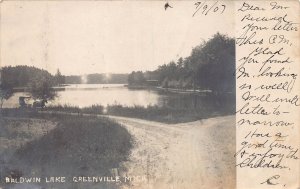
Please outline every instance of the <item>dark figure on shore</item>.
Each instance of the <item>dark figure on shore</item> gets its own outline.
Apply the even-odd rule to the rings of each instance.
[[[45,99],[42,100],[33,102],[33,108],[42,108],[42,109],[46,107],[46,103],[47,103],[49,102]]]
[[[19,104],[21,108],[29,107],[28,106],[28,104],[26,104],[25,100],[30,98],[31,97],[26,97],[23,96],[19,97]]]

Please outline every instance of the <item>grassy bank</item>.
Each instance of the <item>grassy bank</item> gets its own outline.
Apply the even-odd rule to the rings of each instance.
[[[78,116],[57,115],[53,114],[47,115],[42,115],[31,112],[24,113],[15,111],[16,118],[0,118],[1,131],[7,132],[4,136],[7,140],[16,141],[25,136],[28,142],[19,146],[15,146],[15,149],[11,156],[1,160],[1,183],[6,176],[13,177],[25,177],[36,176],[40,177],[59,176],[65,176],[70,180],[74,176],[111,176],[111,170],[115,168],[120,168],[120,163],[127,160],[132,144],[132,140],[130,135],[127,130],[115,122],[105,118]],[[21,127],[33,120],[33,118],[40,120],[50,120],[58,125],[50,131],[43,134],[39,137],[30,136],[35,134],[35,132],[19,133],[9,131],[12,126],[17,127]],[[63,185],[58,183],[54,184],[47,184],[44,188],[74,188],[70,181]],[[81,187],[96,188],[108,188],[105,183],[100,183],[92,185],[85,183]],[[5,150],[12,150],[1,145],[1,149],[5,155]],[[109,188],[114,188],[113,184],[110,184]],[[82,184],[76,184],[77,188]],[[6,186],[3,188],[10,188]]]
[[[56,105],[54,106],[49,106],[45,108],[46,111],[57,112],[62,112],[73,113],[84,114],[82,113],[89,114],[103,114],[104,112],[104,107],[100,105],[93,105],[89,107],[80,108],[76,106],[66,105]]]
[[[104,106],[99,105],[95,105],[88,107],[81,108],[74,106],[70,106],[66,105],[62,106],[50,106],[45,109],[46,111],[57,112],[64,112],[82,114],[91,114],[112,115],[128,117],[137,118],[166,123],[175,123],[188,122],[212,117],[229,115],[234,114],[235,110],[235,97],[232,95],[223,95],[220,97],[209,95],[201,95],[187,94],[183,95],[171,94],[168,93],[168,100],[161,103],[161,106],[154,105],[150,105],[146,107],[142,106],[126,106],[117,104]]]
[[[213,109],[208,107],[196,108],[179,108],[169,107],[149,106],[145,107],[139,106],[129,107],[127,106],[116,105],[112,106],[107,106],[107,114],[112,115],[128,117],[144,119],[152,121],[156,121],[166,123],[181,123],[193,121],[219,116],[228,115],[232,114],[232,112],[228,110],[220,108],[217,112]]]
[[[84,108],[65,106],[61,106],[49,107],[45,109],[45,111],[58,112],[62,112],[75,113],[79,115],[82,114],[107,115],[111,115],[127,117],[143,119],[152,121],[156,121],[166,123],[180,123],[194,121],[213,117],[229,115],[233,114],[235,110],[229,110],[223,107],[218,109],[217,111],[211,108],[204,107],[200,109],[201,108],[177,108],[169,107],[149,106],[145,107],[141,106],[130,106],[114,105],[110,105],[105,108],[101,106],[97,106]]]
[[[180,109],[168,107],[149,106],[147,107],[137,106],[131,107],[125,106],[115,105],[113,106],[108,106],[107,109],[107,113],[111,115],[112,115],[137,118],[166,123],[174,123],[187,122],[197,120],[199,120],[207,116],[203,113],[198,112],[198,113],[190,109]]]

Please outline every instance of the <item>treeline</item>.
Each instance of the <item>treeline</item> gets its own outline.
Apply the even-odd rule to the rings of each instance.
[[[222,92],[235,92],[235,40],[219,33],[217,33],[209,40],[192,49],[191,55],[185,58],[179,58],[175,63],[175,61],[159,66],[155,71],[140,72],[132,72],[128,77],[128,82],[130,86],[139,85],[151,85],[155,84],[164,88],[196,89],[205,90],[210,90],[217,93]]]
[[[30,66],[22,66],[14,66],[16,67],[9,66],[1,68],[0,73],[1,78],[0,81],[0,107],[2,107],[3,101],[9,99],[14,92],[20,90],[16,88],[21,88],[30,94],[32,98],[37,99],[54,99],[57,95],[54,89],[55,86],[60,86],[66,84],[83,84],[81,83],[92,84],[117,83],[120,84],[127,83],[128,78],[128,74],[91,74],[84,76],[63,76],[58,69],[55,75],[50,74],[48,71]]]
[[[59,69],[55,76],[50,74],[48,71],[30,66],[16,66],[14,67],[9,66],[1,68],[1,81],[2,85],[7,86],[9,86],[13,88],[22,87],[27,87],[33,82],[37,80],[41,81],[45,80],[50,84],[48,85],[52,86],[64,83],[64,79],[62,75],[60,74]]]
[[[60,70],[57,70],[55,75],[50,74],[48,71],[31,66],[27,66],[17,66],[13,67],[11,66],[3,67],[1,70],[1,82],[3,85],[10,86],[14,88],[21,87],[27,87],[35,80],[46,80],[50,86],[57,86],[63,84],[80,84],[84,83],[89,84],[102,84],[109,83],[122,84],[126,84],[128,79],[128,74],[90,74],[83,76],[78,75],[74,76],[66,76],[61,74]]]
[[[10,66],[1,68],[0,93],[1,106],[2,108],[3,101],[8,99],[13,93],[15,89],[20,87],[22,88],[26,88],[26,91],[29,92],[34,99],[52,99],[56,96],[55,92],[52,87],[62,84],[64,82],[64,78],[61,74],[59,70],[58,70],[56,75],[52,75],[48,72],[44,70],[33,67],[25,66],[19,66],[13,67]]]
[[[90,84],[103,84],[107,83],[114,84],[126,84],[128,79],[128,74],[87,74],[89,75],[81,76],[77,75],[69,76],[65,76],[65,83],[68,84],[79,84],[83,83]]]

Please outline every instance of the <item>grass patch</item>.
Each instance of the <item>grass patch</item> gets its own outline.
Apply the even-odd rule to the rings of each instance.
[[[191,108],[180,108],[166,107],[150,106],[146,107],[138,106],[130,107],[117,105],[107,106],[107,114],[119,116],[138,118],[166,123],[181,123],[199,120],[228,114],[228,115],[232,113],[228,111],[215,111],[207,107],[199,108],[195,109]]]
[[[87,107],[79,108],[78,106],[64,105],[57,105],[53,106],[49,106],[45,108],[45,110],[50,111],[66,112],[70,113],[74,113],[83,114],[83,113],[88,114],[103,114],[104,107],[100,105],[93,105],[89,107]]]
[[[141,106],[134,106],[112,105],[108,105],[107,107],[99,106],[100,105],[83,108],[76,107],[70,106],[54,106],[45,108],[45,111],[49,111],[54,113],[57,112],[75,113],[79,115],[81,114],[104,115],[111,115],[127,117],[143,119],[152,121],[156,121],[166,123],[180,123],[194,121],[208,118],[212,117],[229,115],[234,114],[234,108],[232,103],[231,105],[229,105],[233,107],[224,106],[220,106],[217,108],[209,106],[205,106],[193,108],[189,107],[182,107],[162,106],[164,107],[156,106],[149,106],[145,107]]]
[[[58,176],[65,176],[70,180],[74,176],[111,176],[111,169],[116,168],[120,168],[120,163],[127,160],[132,146],[132,140],[128,131],[117,123],[107,118],[99,118],[87,116],[49,115],[33,115],[34,113],[27,112],[23,117],[31,118],[34,117],[49,119],[58,123],[57,127],[39,138],[26,143],[25,145],[15,151],[10,161],[5,163],[6,167],[2,169],[1,174],[2,181],[4,176],[13,176],[13,174],[24,177],[35,176],[41,177]],[[96,188],[106,188],[104,183],[98,183]],[[64,185],[64,188],[72,188],[75,186],[71,186]],[[82,186],[92,188],[92,186],[86,184]],[[72,181],[68,180],[69,184]],[[60,188],[63,186],[59,184]],[[114,188],[112,185],[110,188]]]

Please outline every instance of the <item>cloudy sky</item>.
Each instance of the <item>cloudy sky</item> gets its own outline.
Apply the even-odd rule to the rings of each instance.
[[[234,30],[234,7],[227,1],[224,14],[215,14],[201,15],[201,11],[193,17],[195,7],[194,2],[180,1],[168,2],[173,7],[165,11],[164,7],[165,1],[146,1],[142,2],[136,1],[43,1],[3,1],[1,5],[1,25],[0,30],[1,38],[1,66],[13,65],[29,65],[45,69],[53,73],[59,68],[63,74],[69,75],[74,74],[103,73],[126,73],[136,70],[155,70],[157,66],[189,55],[192,48],[211,37],[216,31],[233,36]]]

